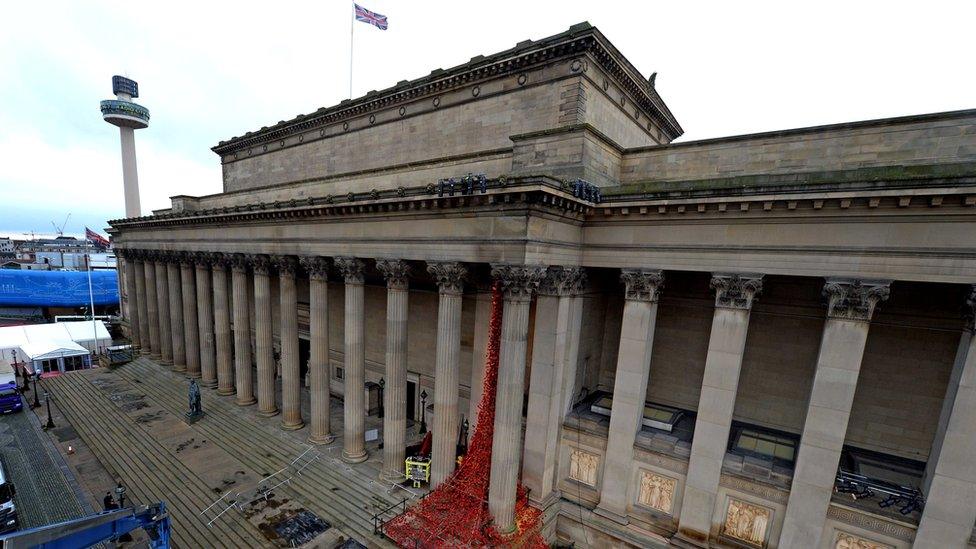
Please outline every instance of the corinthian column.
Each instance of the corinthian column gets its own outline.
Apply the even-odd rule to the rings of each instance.
[[[380,473],[380,478],[389,482],[401,482],[404,478],[406,415],[407,335],[409,283],[410,268],[406,262],[401,260],[377,260],[377,267],[387,280],[387,336],[384,398],[383,439],[383,466]]]
[[[600,501],[595,512],[620,523],[627,523],[627,507],[632,499],[630,493],[633,450],[636,434],[640,429],[646,396],[659,295],[663,280],[663,272],[658,270],[634,270],[626,269],[621,271],[621,279],[625,286],[625,299],[614,385],[613,400],[604,467]]]
[[[138,303],[139,299],[137,295],[136,284],[136,264],[135,253],[131,250],[119,250],[116,254],[124,259],[124,286],[126,297],[126,306],[125,311],[129,332],[129,338],[132,345],[136,347],[141,347],[141,343],[139,326]]]
[[[171,253],[167,267],[167,281],[169,300],[169,308],[170,326],[173,357],[173,369],[177,372],[186,372],[187,368],[186,363],[182,302],[182,291],[180,279],[180,269],[177,255]]]
[[[694,544],[707,543],[710,534],[722,466],[726,450],[747,334],[752,302],[762,289],[762,275],[715,274],[710,283],[716,294],[715,305],[696,421],[695,433],[703,434],[693,440],[679,523],[679,537]]]
[[[321,257],[306,257],[301,259],[302,265],[309,274],[310,282],[310,309],[309,320],[310,342],[309,372],[310,378],[310,404],[311,426],[308,441],[314,444],[329,444],[334,440],[330,426],[330,395],[329,348],[328,265],[326,259]]]
[[[186,373],[189,378],[201,378],[199,334],[196,298],[195,266],[192,253],[183,253],[180,257],[181,261],[180,265],[181,273],[183,315],[186,361],[187,366]]]
[[[514,514],[520,455],[522,446],[522,410],[524,387],[525,365],[529,312],[533,293],[537,290],[546,272],[545,267],[517,265],[492,265],[492,277],[501,280],[504,301],[496,399],[489,493],[489,508],[499,533],[510,533],[515,529]]]
[[[828,301],[828,312],[822,336],[814,380],[810,395],[779,546],[786,548],[819,546],[847,428],[872,315],[877,304],[889,296],[889,282],[829,279],[823,288]]]
[[[431,487],[436,487],[449,477],[456,465],[456,448],[458,437],[459,412],[460,326],[461,318],[463,283],[467,270],[463,264],[455,262],[430,262],[427,269],[437,281],[439,288],[438,327],[436,348],[433,440],[431,459]]]
[[[134,285],[136,289],[136,297],[135,301],[138,321],[140,342],[140,354],[147,355],[151,354],[151,345],[149,327],[146,285],[145,263],[146,253],[142,251],[133,251],[134,256],[135,274]]]
[[[166,264],[166,252],[160,252],[156,254],[155,269],[156,287],[158,303],[158,309],[160,332],[161,364],[168,365],[173,365],[172,333],[171,328],[169,305],[168,278]]]
[[[232,272],[234,357],[235,363],[236,404],[243,406],[252,405],[255,401],[253,389],[250,317],[248,293],[248,265],[246,256],[239,254],[231,255]]]
[[[297,302],[296,275],[297,263],[292,256],[280,256],[275,258],[279,274],[281,345],[282,401],[282,428],[286,430],[297,430],[305,425],[301,413],[301,377],[300,373],[297,316]]]
[[[270,261],[268,257],[263,255],[249,256],[254,269],[255,301],[255,325],[256,339],[255,346],[257,369],[258,405],[259,409],[258,414],[265,417],[274,416],[279,412],[275,401],[275,369],[273,351],[271,292],[269,274]]]
[[[147,311],[149,324],[150,356],[155,360],[159,361],[161,358],[160,331],[159,320],[159,306],[156,281],[156,277],[155,258],[158,252],[152,251],[147,253],[144,262],[145,282]]]
[[[363,262],[357,258],[347,257],[337,257],[335,263],[345,279],[345,338],[344,347],[345,363],[344,396],[344,434],[342,459],[350,463],[358,463],[366,460],[368,456],[365,447],[365,407],[364,397],[365,375],[364,318],[364,287]]]
[[[228,257],[219,254],[215,257],[212,268],[214,330],[216,346],[217,395],[231,395],[235,393],[234,365],[232,361],[232,351],[230,317],[230,307],[227,289],[227,271]]]
[[[196,275],[197,304],[201,373],[201,386],[213,388],[217,386],[216,371],[214,353],[214,333],[212,299],[212,282],[210,270],[210,265],[214,259],[214,254],[206,253],[197,253],[196,258]]]

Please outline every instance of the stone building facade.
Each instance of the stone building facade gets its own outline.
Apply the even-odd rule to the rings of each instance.
[[[504,322],[489,506],[500,530],[511,528],[516,477],[529,488],[530,502],[543,510],[546,536],[586,547],[675,545],[780,548],[964,547],[972,544],[976,507],[976,342],[972,337],[976,282],[976,110],[922,115],[671,144],[683,131],[653,86],[597,29],[582,23],[561,34],[507,50],[222,142],[213,148],[223,162],[224,192],[204,197],[175,196],[169,209],[110,223],[123,262],[123,299],[132,339],[154,358],[267,415],[281,413],[283,429],[307,429],[312,443],[342,437],[343,457],[352,464],[364,460],[364,383],[385,380],[384,478],[402,475],[404,431],[420,412],[420,391],[432,394],[434,484],[451,473],[459,421],[477,417],[492,280],[504,287]],[[342,395],[344,432],[330,429],[329,399]],[[300,393],[311,391],[311,417],[301,417]],[[280,370],[281,402],[274,391]]]

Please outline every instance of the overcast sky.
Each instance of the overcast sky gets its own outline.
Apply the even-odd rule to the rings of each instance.
[[[121,73],[140,82],[140,103],[151,109],[151,126],[136,133],[143,213],[169,206],[169,196],[210,194],[222,190],[218,157],[208,149],[219,141],[337,103],[348,95],[351,5],[344,1],[170,2],[14,2],[4,5],[0,33],[0,234],[49,233],[71,213],[65,233],[82,234],[86,225],[99,229],[124,214],[118,130],[100,120],[98,100],[112,98],[110,76]],[[545,38],[583,20],[594,23],[645,76],[658,71],[657,88],[685,130],[682,141],[812,125],[976,107],[976,78],[973,35],[976,3],[970,2],[736,2],[453,1],[361,0],[363,6],[389,17],[389,31],[356,23],[354,91],[355,96],[514,46],[520,40]]]

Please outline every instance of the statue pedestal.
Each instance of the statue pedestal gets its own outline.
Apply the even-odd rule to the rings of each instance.
[[[204,412],[200,411],[195,413],[189,412],[184,415],[184,422],[189,425],[193,424],[204,416]]]

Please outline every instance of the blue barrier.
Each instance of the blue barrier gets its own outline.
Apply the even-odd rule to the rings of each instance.
[[[88,273],[83,271],[37,271],[0,269],[0,306],[80,307],[90,305]],[[119,299],[117,271],[92,271],[91,276],[92,292],[95,305],[118,305]]]

